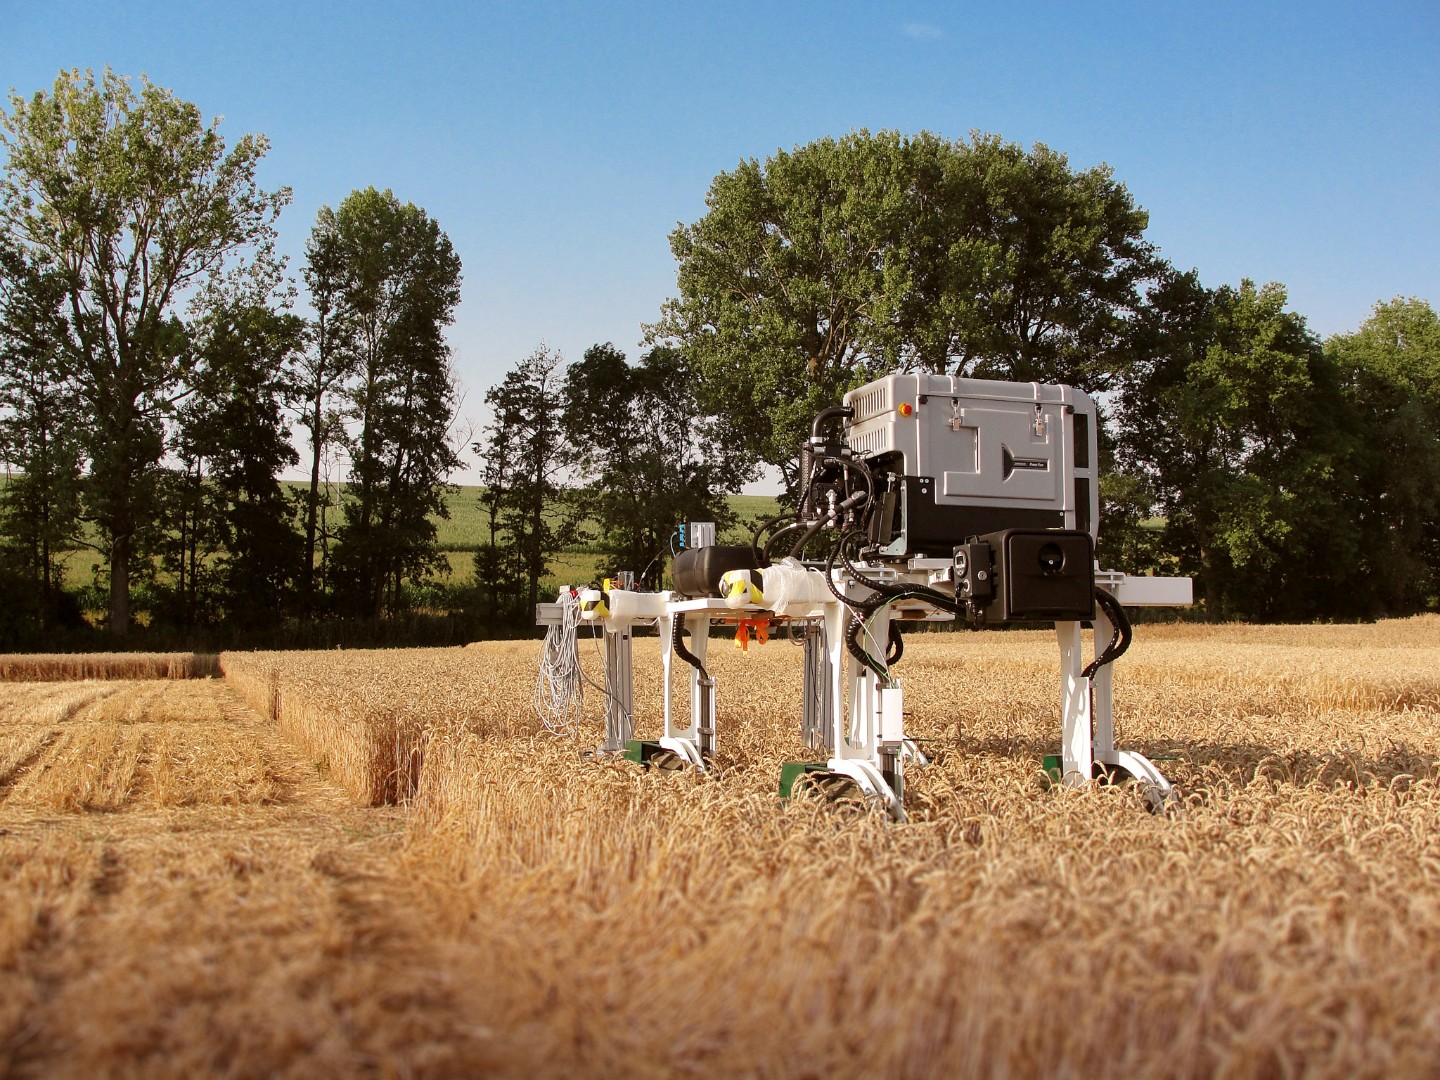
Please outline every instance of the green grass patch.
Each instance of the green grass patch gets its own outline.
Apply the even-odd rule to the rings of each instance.
[[[448,584],[462,585],[472,581],[474,573],[473,553],[490,541],[488,513],[479,505],[483,487],[464,484],[447,496],[448,518],[434,518],[438,546],[449,567]],[[567,547],[550,560],[551,576],[544,580],[546,589],[558,588],[562,584],[583,584],[598,580],[598,569],[606,560],[594,539],[599,529],[593,522],[581,524],[592,540]],[[728,495],[728,502],[736,517],[736,523],[719,536],[720,543],[734,544],[747,543],[756,524],[778,512],[779,502],[774,496]],[[105,561],[95,548],[76,548],[62,555],[65,589],[78,591],[93,585],[97,568]],[[282,482],[297,498],[308,490],[308,481],[294,480]],[[343,520],[343,512],[337,504],[327,511],[332,527]],[[83,534],[87,542],[99,541],[94,526],[86,525]],[[303,528],[303,503],[297,501],[296,528]],[[344,489],[331,484],[331,497],[338,500]],[[0,473],[0,492],[8,482],[8,477]]]

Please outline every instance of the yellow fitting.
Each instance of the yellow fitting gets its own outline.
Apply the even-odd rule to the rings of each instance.
[[[738,607],[747,603],[764,607],[764,597],[761,589],[754,579],[754,572],[747,570],[733,570],[727,572],[722,576],[720,584],[723,596],[729,607]]]

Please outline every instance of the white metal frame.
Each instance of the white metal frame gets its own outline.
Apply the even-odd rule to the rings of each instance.
[[[709,601],[668,602],[666,613],[657,620],[664,649],[662,657],[663,685],[663,734],[658,744],[697,768],[705,770],[714,749],[715,727],[715,699],[713,678],[703,677],[699,669],[682,661],[671,646],[676,618],[682,616],[691,634],[690,653],[703,665],[707,656],[711,621],[708,609],[713,607]],[[674,700],[674,668],[681,663],[689,673],[689,711],[684,723],[679,719]]]
[[[657,625],[663,645],[663,734],[658,744],[698,770],[707,770],[716,744],[715,680],[677,656],[672,643],[677,618],[692,632],[688,649],[703,668],[712,626],[758,616],[799,623],[819,637],[807,650],[803,734],[815,736],[823,722],[828,772],[848,778],[870,800],[896,820],[904,821],[904,766],[925,761],[904,730],[903,693],[895,678],[883,679],[848,653],[844,639],[850,610],[833,596],[802,615],[782,617],[753,604],[738,606],[719,598],[675,599],[669,593],[653,595],[654,618],[604,616],[606,635],[607,751],[620,750],[631,734],[630,627],[639,620]],[[1060,657],[1061,758],[1062,783],[1076,787],[1095,778],[1097,764],[1122,772],[1145,786],[1152,805],[1174,798],[1172,786],[1154,764],[1140,754],[1116,749],[1113,716],[1113,670],[1107,664],[1086,678],[1083,625],[1078,621],[1055,623]],[[1125,606],[1179,606],[1191,603],[1191,580],[1176,578],[1137,578],[1100,570],[1095,580]],[[894,581],[939,584],[936,560],[916,560],[907,572],[885,567],[861,567],[864,573]],[[892,613],[885,607],[873,616],[871,653],[884,655]],[[1101,609],[1093,622],[1093,654],[1106,647],[1115,629]],[[854,600],[870,594],[870,590],[839,569],[834,572],[835,587]],[[677,663],[687,669],[690,705],[683,718],[675,695]],[[911,613],[930,620],[953,618],[919,601],[905,601]]]

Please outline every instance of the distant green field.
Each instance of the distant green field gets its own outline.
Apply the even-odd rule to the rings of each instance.
[[[479,502],[479,497],[484,489],[477,486],[463,486],[447,498],[449,519],[437,519],[437,540],[442,550],[474,550],[489,540],[488,517]]]
[[[438,544],[450,567],[449,583],[462,584],[474,576],[473,552],[489,541],[488,519],[478,500],[483,488],[476,486],[460,486],[448,499],[449,519],[436,519]],[[737,525],[720,536],[721,543],[745,543],[756,523],[778,512],[778,501],[774,496],[732,495],[727,498],[737,517]],[[563,551],[551,560],[552,576],[546,583],[547,589],[562,583],[580,584],[594,580],[601,557],[579,547]],[[96,564],[102,561],[99,552],[90,548],[80,548],[65,555],[64,581],[67,588],[78,589],[92,584]],[[309,486],[304,481],[286,481],[284,485],[298,492]],[[0,491],[4,490],[9,478],[0,472]],[[331,508],[332,522],[339,520],[339,510]],[[94,538],[93,528],[86,527],[86,539]]]
[[[448,500],[450,519],[437,520],[438,542],[443,551],[471,551],[488,541],[488,517],[478,501],[483,488],[476,486],[461,486]],[[721,539],[740,543],[748,538],[754,522],[772,516],[778,510],[778,501],[774,496],[732,495],[727,498],[740,523]]]
[[[452,583],[464,583],[473,573],[473,552],[489,540],[488,519],[478,501],[483,488],[466,485],[449,497],[450,518],[437,520],[438,543],[450,566]],[[597,568],[604,558],[579,547],[562,551],[550,560],[552,575],[544,581],[549,589],[564,584],[581,584],[597,579]],[[774,496],[732,495],[728,499],[738,518],[737,525],[720,536],[720,541],[730,543],[743,543],[748,541],[755,524],[778,512],[778,501]],[[645,568],[635,567],[637,573]]]

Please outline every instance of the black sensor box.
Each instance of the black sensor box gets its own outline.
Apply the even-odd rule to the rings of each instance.
[[[1095,617],[1094,545],[1089,532],[1059,529],[1008,529],[973,538],[972,543],[984,543],[991,547],[993,594],[985,606],[986,622],[992,624],[1016,621],[1092,621]]]

